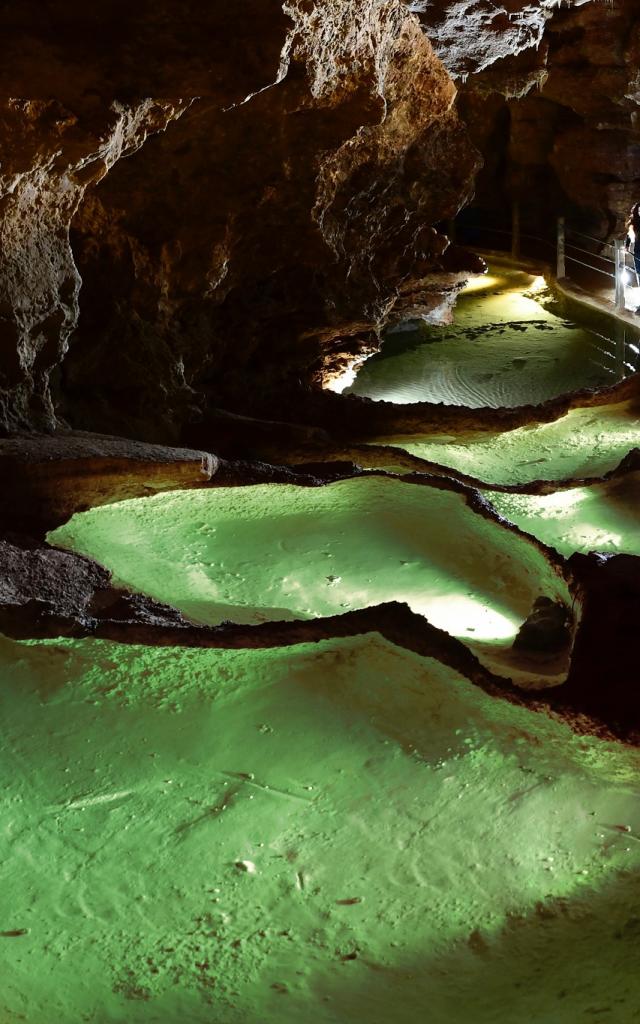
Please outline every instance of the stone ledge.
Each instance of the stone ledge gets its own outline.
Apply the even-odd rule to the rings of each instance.
[[[219,459],[214,455],[204,451],[162,446],[105,435],[80,432],[17,435],[0,440],[0,476],[2,483],[0,498],[0,523],[11,529],[27,529],[38,534],[65,521],[75,512],[112,502],[178,488],[199,487],[211,480],[219,468]]]

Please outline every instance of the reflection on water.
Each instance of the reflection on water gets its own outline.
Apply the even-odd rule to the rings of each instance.
[[[491,267],[488,275],[472,279],[460,296],[455,309],[455,323],[442,327],[414,319],[387,332],[382,352],[367,360],[345,392],[404,405],[423,401],[477,408],[501,408],[541,403],[550,398],[583,388],[609,386],[636,367],[623,364],[634,357],[632,348],[616,341],[563,318],[543,279],[516,269]]]

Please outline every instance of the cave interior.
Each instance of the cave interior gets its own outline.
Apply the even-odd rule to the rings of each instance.
[[[639,938],[640,591],[640,248],[630,211],[640,200],[640,13],[634,0],[149,0],[88,5],[75,0],[0,0],[0,639],[3,779],[0,1024],[183,1024],[517,1024],[634,1023],[640,1018]]]

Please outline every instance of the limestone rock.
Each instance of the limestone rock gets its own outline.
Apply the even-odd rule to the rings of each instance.
[[[569,647],[572,635],[570,625],[571,617],[567,607],[544,596],[536,599],[531,613],[520,628],[513,644],[514,650],[534,654],[555,654]]]
[[[64,415],[76,426],[173,441],[210,403],[248,412],[257,398],[269,394],[277,411],[284,390],[316,378],[333,350],[377,344],[378,331],[402,301],[403,290],[416,281],[412,304],[427,310],[444,302],[437,278],[447,243],[432,225],[454,215],[471,194],[477,158],[454,109],[455,87],[417,24],[399,0],[342,0],[332,3],[286,5],[295,27],[284,44],[279,83],[229,110],[206,98],[193,103],[184,116],[108,177],[83,203],[74,222],[74,246],[83,283],[80,320],[61,379]]]
[[[0,474],[3,484],[0,494],[0,523],[12,529],[40,531],[60,524],[77,511],[127,498],[145,496],[169,489],[201,486],[210,480],[219,467],[219,460],[208,452],[169,448],[115,437],[75,432],[53,435],[28,434],[0,440]]]
[[[161,130],[183,109],[180,103],[146,100],[127,105],[116,101],[97,105],[90,111],[74,112],[56,100],[9,99],[0,105],[0,246],[3,256],[0,266],[0,423],[5,429],[50,428],[56,423],[48,382],[52,371],[63,360],[70,334],[77,324],[80,277],[75,265],[68,238],[70,222],[88,184],[100,180],[116,161],[142,144],[150,133]]]
[[[455,86],[402,0],[242,1],[229,7],[170,1],[110,4],[107,12],[53,0],[42,17],[34,0],[26,0],[17,12],[0,7],[3,58],[0,80],[6,113],[0,128],[3,250],[10,253],[0,272],[0,314],[3,331],[0,423],[5,431],[56,426],[54,403],[73,426],[174,442],[213,397],[239,408],[245,395],[312,378],[327,349],[344,337],[375,338],[406,284],[437,272],[446,241],[432,226],[456,213],[471,195],[478,158],[454,109]]]
[[[481,176],[478,192],[478,205],[495,209],[497,216],[509,210],[509,200],[519,200],[526,223],[547,226],[552,234],[555,214],[566,214],[573,225],[605,238],[620,235],[631,204],[638,199],[637,183],[640,172],[640,96],[637,71],[640,48],[640,14],[634,0],[620,0],[614,6],[590,2],[547,9],[541,45],[486,65],[462,87],[461,109],[473,139],[488,160],[487,173]]]

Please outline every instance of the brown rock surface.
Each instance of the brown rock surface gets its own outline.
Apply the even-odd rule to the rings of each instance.
[[[41,532],[65,521],[76,511],[128,498],[144,496],[166,490],[201,486],[212,478],[219,466],[219,460],[208,452],[170,448],[114,437],[76,432],[51,435],[28,434],[0,440],[0,476],[2,480],[0,495],[0,525],[11,529]]]
[[[105,180],[82,205],[74,223],[74,245],[83,282],[80,323],[61,377],[65,414],[77,426],[130,432],[145,437],[176,439],[184,422],[196,418],[208,401],[249,412],[257,395],[270,394],[272,409],[278,410],[282,389],[312,379],[332,351],[375,343],[379,329],[415,281],[410,306],[428,311],[453,300],[461,277],[440,262],[446,242],[431,225],[454,214],[470,194],[477,159],[454,110],[455,88],[418,25],[399,1],[289,4],[295,31],[283,45],[283,65],[278,83],[229,110],[207,97],[193,103],[183,118]]]
[[[341,371],[345,361],[377,346],[383,324],[410,314],[446,319],[469,261],[463,252],[450,250],[434,225],[453,216],[472,194],[477,157],[469,136],[486,150],[497,189],[486,189],[483,200],[505,207],[505,196],[583,212],[605,231],[619,226],[640,174],[637,131],[639,22],[632,0],[611,6],[577,1],[560,9],[552,0],[432,0],[240,0],[232,6],[168,0],[89,7],[75,0],[0,4],[3,61],[0,70],[0,234],[4,257],[0,270],[0,430],[52,429],[60,417],[77,427],[176,442],[211,402],[247,413],[260,398],[275,419],[282,392]],[[468,132],[457,116],[453,79],[462,84]]]
[[[438,54],[454,78],[464,78],[540,45],[546,24],[556,6],[556,0],[503,0],[499,3],[488,0],[407,0],[409,8],[417,13]]]
[[[50,429],[57,424],[49,381],[53,373],[58,406],[73,425],[159,439],[177,440],[183,423],[197,417],[210,394],[240,406],[253,392],[314,376],[331,349],[374,343],[380,326],[409,295],[411,309],[447,309],[466,259],[442,269],[440,259],[447,242],[432,227],[468,200],[478,159],[454,110],[455,88],[415,19],[399,0],[335,0],[329,2],[241,0],[231,7],[165,0],[92,8],[74,1],[0,5],[3,60],[0,70],[0,196],[4,260],[0,273],[0,429]],[[72,254],[67,231],[80,203],[74,231]]]
[[[100,103],[76,113],[55,100],[9,99],[0,103],[0,319],[0,423],[5,429],[50,428],[56,422],[48,383],[52,370],[61,363],[78,317],[78,295],[81,283],[69,243],[69,224],[87,186],[103,177],[118,159],[140,147],[149,134],[163,129],[171,118],[179,116],[183,106],[178,102],[144,100],[130,104]]]
[[[544,226],[545,218],[552,226],[555,213],[568,214],[575,224],[603,236],[622,233],[624,220],[633,201],[637,201],[637,182],[640,177],[640,149],[638,56],[640,52],[640,12],[634,0],[620,0],[613,5],[589,2],[547,10],[542,45],[524,50],[520,55],[485,65],[463,88],[462,109],[474,141],[488,157],[488,173],[481,178],[478,201],[482,205],[509,210],[505,199],[518,199],[529,222]]]

